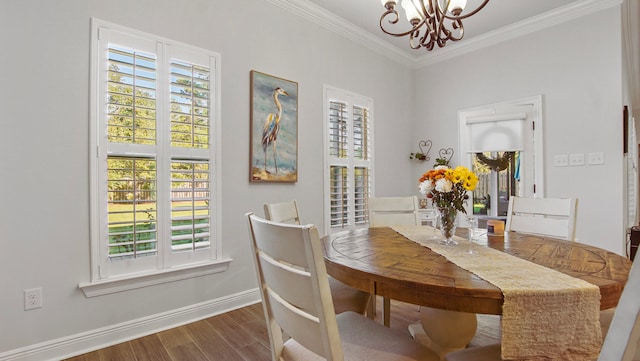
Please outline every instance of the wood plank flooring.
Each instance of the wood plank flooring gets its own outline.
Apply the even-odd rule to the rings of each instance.
[[[171,329],[67,359],[66,361],[225,361],[270,361],[269,342],[261,304],[253,305]],[[417,322],[420,316],[420,310],[418,306],[400,302],[391,301],[391,328],[407,332],[408,325]],[[470,346],[479,346],[499,342],[500,335],[499,320],[497,316],[478,315],[478,330]],[[378,297],[377,310],[382,310],[382,298]]]

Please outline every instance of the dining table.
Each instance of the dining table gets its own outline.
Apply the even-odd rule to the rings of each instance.
[[[502,315],[505,297],[501,288],[457,264],[431,248],[413,241],[392,227],[371,227],[333,233],[322,237],[325,265],[329,275],[354,288],[390,299],[437,309],[468,313]],[[539,235],[510,232],[505,232],[501,235],[486,235],[477,239],[472,246],[478,248],[488,248],[566,275],[595,286],[599,291],[599,309],[606,310],[616,306],[626,283],[632,262],[626,257],[607,250],[575,241],[570,241]],[[458,228],[459,243],[456,247],[466,247],[466,229]],[[383,322],[389,326],[388,308],[383,314]],[[375,315],[375,309],[370,308],[368,314],[372,319]],[[422,226],[426,234],[433,228]]]

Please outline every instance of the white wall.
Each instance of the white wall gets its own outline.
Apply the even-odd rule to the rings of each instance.
[[[256,285],[249,249],[245,212],[252,211],[262,215],[262,203],[297,198],[304,221],[317,223],[322,230],[323,83],[356,92],[374,99],[378,152],[378,194],[406,194],[412,187],[408,140],[411,136],[410,89],[397,84],[411,84],[411,71],[358,45],[261,0],[225,1],[195,0],[61,0],[3,1],[0,16],[0,68],[2,72],[0,134],[0,240],[3,247],[0,253],[0,359],[10,351],[169,311],[253,289]],[[76,286],[89,280],[88,113],[90,17],[98,18],[218,52],[222,55],[222,205],[221,216],[223,253],[234,260],[226,273],[87,299]],[[249,184],[249,72],[253,69],[299,82],[299,181],[295,184]],[[43,287],[43,309],[23,311],[23,289]]]
[[[415,151],[420,138],[434,140],[433,160],[439,147],[457,147],[457,110],[513,98],[543,94],[545,103],[547,196],[579,196],[578,238],[586,242],[619,251],[622,216],[620,53],[619,12],[611,10],[422,69],[411,71],[377,54],[261,0],[226,1],[214,0],[60,0],[5,1],[0,16],[0,63],[2,86],[0,93],[0,245],[0,359],[14,350],[43,348],[52,340],[65,341],[104,328],[251,290],[256,287],[243,214],[250,210],[262,215],[262,203],[297,198],[304,222],[317,223],[322,230],[322,85],[327,84],[359,93],[375,100],[376,195],[400,195],[415,192],[418,174],[431,164],[408,161],[408,154]],[[87,299],[76,285],[89,279],[88,112],[90,16],[220,52],[222,56],[222,139],[223,165],[221,225],[224,255],[235,259],[225,273]],[[249,129],[249,72],[253,69],[299,82],[299,181],[295,184],[252,184],[248,183]],[[553,154],[604,151],[607,163],[602,167],[550,168]],[[23,289],[43,287],[44,308],[23,312]]]
[[[424,134],[444,146],[457,146],[457,111],[463,109],[541,94],[543,95],[544,125],[545,197],[577,197],[579,201],[577,228],[577,239],[582,242],[624,254],[623,200],[622,107],[620,11],[618,6],[598,13],[577,19],[444,62],[438,63],[416,72],[416,86],[421,97],[415,104],[417,114],[422,114],[418,122],[416,134]],[[586,155],[590,152],[604,152],[606,164],[597,166],[553,167],[553,156],[559,154],[582,153]]]

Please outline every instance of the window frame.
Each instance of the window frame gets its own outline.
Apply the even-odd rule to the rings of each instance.
[[[221,79],[220,54],[97,19],[91,18],[90,93],[90,241],[90,281],[78,284],[88,298],[89,297],[225,271],[231,260],[222,256],[221,239],[221,223],[219,219],[221,198],[221,138],[220,129]],[[121,34],[132,42],[120,45],[134,46],[137,39],[142,44],[153,44],[157,60],[156,113],[161,114],[156,117],[156,138],[169,137],[169,125],[161,125],[160,121],[169,119],[169,102],[170,90],[167,77],[171,60],[170,53],[189,53],[196,57],[206,57],[210,63],[209,145],[207,157],[209,166],[209,181],[210,253],[199,259],[182,255],[178,261],[171,254],[171,239],[168,225],[158,224],[158,233],[165,231],[169,237],[158,238],[165,246],[157,248],[157,254],[151,268],[127,270],[126,261],[117,261],[125,265],[123,272],[107,275],[105,268],[109,261],[107,243],[103,238],[107,220],[103,208],[107,201],[102,182],[106,182],[106,164],[100,164],[106,157],[106,123],[102,120],[105,107],[105,93],[100,72],[108,67],[100,64],[106,51],[107,35]],[[180,158],[181,149],[174,153],[171,146],[159,147],[152,154],[158,158],[156,173],[165,175],[167,179],[158,179],[158,183],[164,182],[165,192],[157,194],[158,211],[162,206],[165,212],[171,213],[170,190],[170,163],[188,158]]]
[[[325,210],[324,214],[325,234],[351,229],[363,228],[368,226],[368,214],[365,199],[365,223],[355,224],[355,208],[351,207],[348,212],[349,226],[334,228],[331,225],[331,166],[347,167],[347,178],[349,182],[355,182],[354,173],[355,169],[364,167],[368,169],[369,190],[367,198],[375,194],[375,174],[374,117],[374,104],[372,99],[355,93],[327,85],[325,84],[323,94],[323,110],[324,158],[324,200]],[[347,158],[340,158],[332,157],[330,153],[330,141],[329,137],[330,121],[330,114],[329,110],[331,100],[345,103],[347,108],[349,133],[347,139],[351,152]],[[354,159],[354,137],[353,110],[354,106],[366,108],[368,113],[368,138],[369,158],[366,160]],[[348,195],[350,200],[355,201],[354,184],[349,184]]]

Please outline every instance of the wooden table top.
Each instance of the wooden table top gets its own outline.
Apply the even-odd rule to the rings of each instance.
[[[322,238],[325,254],[325,262],[328,273],[335,278],[353,287],[388,298],[425,306],[456,311],[487,314],[502,314],[503,295],[499,288],[463,269],[428,248],[419,245],[387,227],[376,227],[336,233]],[[598,286],[601,294],[601,310],[616,306],[627,279],[631,263],[626,257],[598,248],[579,243],[539,236],[510,233],[498,237],[488,236],[475,247],[487,246],[583,280]],[[466,230],[462,228],[460,235],[466,235]]]

